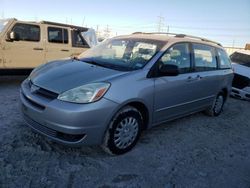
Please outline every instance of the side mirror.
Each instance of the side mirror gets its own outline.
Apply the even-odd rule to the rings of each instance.
[[[8,40],[9,41],[13,41],[18,40],[16,33],[13,31],[11,31],[8,35],[7,41]]]
[[[160,75],[165,76],[175,76],[179,75],[179,70],[178,66],[169,64],[163,64],[159,67],[159,71]]]

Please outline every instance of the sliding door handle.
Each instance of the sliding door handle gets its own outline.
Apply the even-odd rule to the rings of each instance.
[[[38,48],[33,48],[33,50],[36,50],[41,51],[45,49],[41,48],[40,48],[36,47]]]
[[[69,50],[65,49],[61,49],[61,51],[65,52],[69,52]]]

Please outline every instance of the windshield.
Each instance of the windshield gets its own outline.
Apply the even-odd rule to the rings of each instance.
[[[83,37],[87,42],[90,47],[96,46],[97,45],[97,41],[96,34],[94,29],[88,29],[87,31],[83,32],[81,32],[81,34]]]
[[[6,20],[3,19],[0,19],[0,33],[3,31],[4,27],[8,24],[8,20],[4,19]]]
[[[130,71],[140,69],[146,65],[151,59],[166,43],[166,42],[155,40],[147,39],[127,38],[122,39],[111,39],[104,42],[84,52],[77,58],[88,63],[91,63],[105,67],[122,71]]]
[[[234,52],[230,57],[232,62],[233,62],[246,66],[250,67],[250,55],[245,54],[237,52]]]

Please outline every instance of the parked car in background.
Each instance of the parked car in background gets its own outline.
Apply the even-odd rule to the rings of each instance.
[[[16,19],[2,19],[0,22],[0,70],[17,69],[28,69],[36,67],[41,64],[53,60],[78,55],[87,49],[97,44],[97,41],[95,33],[93,29],[58,23],[45,21],[38,22],[34,22],[20,21]]]
[[[114,154],[122,154],[132,149],[137,142],[143,130],[165,122],[197,112],[203,111],[212,116],[217,116],[222,112],[225,101],[230,93],[233,76],[230,59],[220,44],[206,39],[192,36],[174,34],[172,37],[165,34],[143,33],[132,34],[132,35],[116,37],[105,41],[81,54],[77,59],[55,61],[36,68],[22,84],[20,93],[22,113],[28,125],[38,132],[58,142],[71,145],[102,145],[105,151]]]
[[[248,100],[250,100],[250,50],[240,50],[235,52],[230,56],[235,75],[233,81],[232,90],[231,95],[238,98]]]

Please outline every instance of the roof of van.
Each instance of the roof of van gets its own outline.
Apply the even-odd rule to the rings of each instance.
[[[64,27],[68,27],[76,29],[83,31],[86,31],[90,28],[78,26],[74,25],[61,23],[48,21],[42,21],[38,22],[34,21],[25,21],[19,20],[15,18],[10,18],[7,20],[12,20],[10,19],[17,21],[25,22],[30,23],[46,24],[60,26]]]
[[[150,39],[162,41],[181,42],[185,41],[186,42],[190,42],[207,44],[215,47],[222,48],[222,45],[219,43],[205,38],[188,35],[184,34],[166,33],[149,33],[138,32],[128,35],[119,36],[116,38],[133,38]]]
[[[85,31],[87,31],[89,28],[78,26],[67,24],[60,23],[47,21],[42,21],[39,23],[43,24],[46,24],[60,26],[74,28]]]

